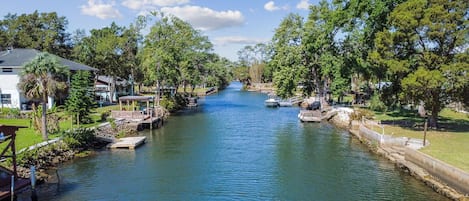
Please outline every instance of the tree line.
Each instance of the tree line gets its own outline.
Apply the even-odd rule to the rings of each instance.
[[[301,84],[300,90],[305,96],[331,94],[339,99],[351,91],[358,93],[360,88],[351,88],[352,80],[361,80],[367,88],[372,88],[371,83],[378,84],[376,96],[387,107],[396,107],[406,104],[418,105],[423,103],[430,117],[431,124],[436,127],[438,114],[449,102],[460,102],[469,105],[469,50],[469,2],[463,0],[344,0],[324,1],[310,7],[307,19],[297,14],[290,14],[283,19],[271,40],[267,44],[244,47],[238,54],[242,62],[234,72],[239,79],[248,82],[252,81],[273,82],[280,97],[291,97]],[[267,55],[261,58],[257,55]]]
[[[157,13],[147,16],[140,16],[128,26],[119,26],[115,23],[100,29],[91,29],[88,34],[84,29],[75,30],[71,33],[67,32],[68,20],[54,12],[48,13],[40,13],[36,11],[30,14],[8,14],[0,22],[0,50],[5,50],[9,48],[32,48],[86,64],[99,70],[99,74],[133,80],[140,85],[155,86],[158,80],[162,85],[175,86],[189,86],[193,88],[204,83],[208,86],[225,87],[231,79],[229,67],[233,64],[227,59],[219,56],[213,52],[213,44],[199,31],[195,29],[188,23],[174,16]],[[143,35],[142,30],[149,27],[150,33]]]
[[[71,33],[67,32],[68,20],[54,12],[48,13],[40,13],[36,11],[30,14],[8,14],[0,22],[0,50],[6,50],[10,48],[31,48],[45,52],[38,55],[24,66],[18,86],[27,98],[41,102],[42,107],[34,111],[38,114],[34,120],[43,134],[44,141],[48,139],[48,133],[51,127],[47,122],[47,98],[68,95],[65,104],[66,111],[74,118],[76,123],[86,123],[91,120],[88,115],[94,105],[93,76],[88,72],[77,71],[72,75],[58,61],[55,55],[82,63],[98,69],[97,75],[104,75],[112,77],[115,82],[111,84],[110,97],[114,96],[115,83],[117,76],[135,82],[139,86],[153,86],[158,91],[163,87],[183,87],[185,93],[187,86],[193,91],[196,86],[205,86],[222,88],[227,86],[231,80],[231,72],[232,62],[213,53],[213,44],[199,31],[195,29],[188,23],[174,16],[157,13],[147,16],[141,16],[128,26],[119,26],[115,23],[103,28],[90,30],[89,35],[85,30],[79,29]],[[141,31],[147,27],[151,31],[144,36]],[[66,83],[71,76],[71,83]]]

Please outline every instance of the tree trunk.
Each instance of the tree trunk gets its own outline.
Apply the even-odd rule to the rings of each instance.
[[[46,141],[48,140],[47,125],[47,120],[46,116],[47,110],[47,97],[45,94],[45,101],[43,98],[42,105],[42,113],[41,120],[42,124],[41,129],[42,136],[44,141]]]
[[[429,120],[429,126],[433,128],[438,128],[438,112],[432,111],[432,113]]]

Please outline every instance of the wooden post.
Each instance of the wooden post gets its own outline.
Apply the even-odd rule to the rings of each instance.
[[[151,110],[150,113],[150,130],[152,130],[153,126],[153,110]]]
[[[149,112],[150,106],[150,102],[151,101],[147,100],[146,113],[149,114],[151,114]]]
[[[120,111],[122,111],[122,102],[119,98],[119,101]]]
[[[15,141],[16,135],[16,131],[14,131],[11,136],[11,150],[12,154],[13,170],[13,174],[15,181],[18,177],[17,170],[16,151]]]
[[[423,145],[425,148],[426,144],[426,137],[427,127],[428,117],[425,117],[424,128],[424,132]]]

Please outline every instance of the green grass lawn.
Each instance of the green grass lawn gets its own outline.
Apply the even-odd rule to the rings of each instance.
[[[436,129],[429,129],[427,132],[427,138],[431,144],[420,151],[467,171],[469,171],[469,119],[468,114],[458,113],[448,109],[444,109],[440,114],[439,119],[439,124],[440,128]],[[383,122],[385,134],[391,135],[397,137],[407,137],[423,139],[423,119],[417,116],[415,112],[407,111],[392,111],[394,112],[382,113],[376,113],[375,118]],[[381,133],[381,128],[375,128],[373,129]]]
[[[18,126],[24,126],[28,128],[22,128],[17,131],[16,142],[15,140],[17,150],[20,150],[26,147],[28,147],[38,143],[42,142],[42,136],[39,131],[35,131],[34,129],[30,127],[30,119],[4,119],[0,118],[0,124]],[[101,113],[110,110],[115,109],[116,106],[109,106],[96,109],[95,113],[91,114],[92,122],[94,123],[80,125],[80,126],[89,128],[95,126],[99,125],[101,123]],[[77,127],[77,125],[71,123],[71,118],[67,116],[62,112],[58,112],[58,115],[62,117],[63,120],[59,122],[59,126],[61,130],[65,130]],[[49,134],[49,139],[57,138],[59,134]],[[5,143],[0,143],[0,152],[7,144]]]
[[[17,131],[16,139],[15,144],[16,142],[16,149],[19,150],[41,142],[43,141],[40,132],[35,131],[34,129],[29,127],[30,122],[29,119],[0,119],[0,124],[8,125],[21,126],[25,126],[29,128],[22,128]],[[3,150],[4,147],[6,147],[7,143],[0,143],[0,150]],[[59,135],[52,135],[48,135],[50,139],[57,137]]]

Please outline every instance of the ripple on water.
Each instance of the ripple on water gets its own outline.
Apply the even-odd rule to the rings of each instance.
[[[141,132],[149,138],[146,144],[134,151],[122,150],[101,152],[96,156],[75,161],[60,168],[61,183],[42,187],[44,200],[212,200],[444,200],[444,198],[414,179],[396,170],[393,165],[369,152],[367,148],[351,138],[349,134],[326,123],[316,124],[302,124],[297,119],[298,108],[266,108],[262,102],[267,98],[265,94],[242,92],[238,83],[213,96],[206,97],[201,107],[194,111],[185,112],[172,116],[163,127],[152,132],[147,131]]]

